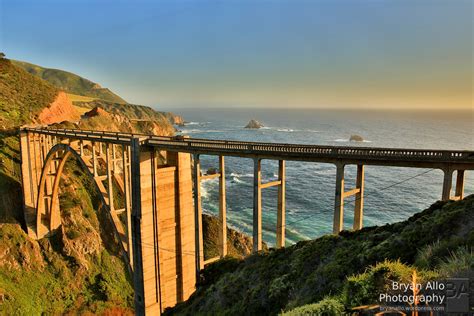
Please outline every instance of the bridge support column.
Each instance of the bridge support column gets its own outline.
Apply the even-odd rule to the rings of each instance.
[[[31,149],[32,145],[34,145],[31,140],[30,134],[26,132],[20,132],[21,167],[23,196],[24,198],[24,217],[29,237],[36,238],[36,232],[32,229],[36,220],[36,201],[37,193],[35,180],[33,175],[34,171],[32,164],[34,162]]]
[[[355,230],[361,229],[363,225],[363,221],[364,187],[364,165],[357,165],[357,169],[356,188],[359,191],[355,195],[354,219],[353,228]]]
[[[224,156],[219,156],[219,167],[220,171],[219,182],[219,218],[220,226],[219,231],[220,255],[221,259],[227,255],[227,232],[226,209],[226,196],[225,169],[225,165]]]
[[[261,251],[262,247],[262,214],[261,191],[261,159],[255,157],[254,162],[254,182],[253,187],[254,191],[253,202],[254,203],[253,210],[253,252]]]
[[[196,268],[196,272],[197,280],[199,280],[200,271],[204,268],[203,234],[202,225],[202,215],[201,194],[201,190],[200,186],[201,180],[201,176],[200,157],[198,154],[194,154],[194,160],[194,189],[195,229],[195,252]]]
[[[277,219],[276,242],[276,247],[280,248],[285,246],[285,238],[286,220],[285,216],[286,216],[285,212],[286,204],[286,187],[285,180],[286,182],[285,165],[285,160],[279,160],[279,164],[278,181],[280,181],[278,188],[278,194],[277,215]]]
[[[443,172],[444,172],[444,176],[442,194],[442,199],[443,201],[447,201],[451,199],[452,182],[453,170],[451,169],[444,169]]]
[[[337,234],[343,230],[344,208],[344,164],[337,164],[336,176],[335,199],[334,209],[333,230],[333,234]]]
[[[94,178],[98,176],[97,167],[97,159],[96,146],[95,142],[91,142],[92,158],[92,164]]]
[[[105,144],[106,163],[107,187],[108,202],[110,210],[110,212],[114,212],[115,210],[114,203],[113,178],[113,174],[112,176],[113,169],[112,165],[114,161],[114,158],[110,156],[114,153],[112,151],[111,153],[111,148],[112,144]]]
[[[457,170],[456,185],[455,194],[455,198],[459,200],[462,200],[464,197],[464,184],[465,170]]]

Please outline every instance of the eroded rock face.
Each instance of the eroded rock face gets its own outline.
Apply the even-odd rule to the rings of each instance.
[[[262,127],[264,127],[264,125],[260,122],[256,120],[252,119],[253,120],[250,120],[248,124],[244,127],[246,128],[251,129],[258,129]]]
[[[100,107],[94,107],[93,109],[85,113],[84,114],[85,117],[89,117],[102,116],[110,117],[109,113],[104,110]]]
[[[180,126],[184,126],[185,124],[184,120],[180,115],[172,114],[172,123],[177,125]]]
[[[39,123],[44,124],[48,124],[59,123],[64,121],[68,121],[73,122],[79,120],[80,116],[79,114],[72,104],[66,93],[61,91],[58,94],[54,102],[50,104],[50,106],[42,110],[38,117]]]
[[[13,270],[37,270],[41,271],[44,267],[45,263],[41,254],[41,250],[37,242],[29,238],[23,231],[18,224],[0,224],[0,269]]]
[[[351,135],[351,136],[349,140],[351,141],[360,142],[364,141],[364,138],[362,136],[355,134]]]

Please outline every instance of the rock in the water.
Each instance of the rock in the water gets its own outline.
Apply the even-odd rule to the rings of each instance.
[[[363,137],[359,135],[353,134],[355,135],[351,135],[350,140],[351,141],[361,142],[364,141]]]
[[[244,127],[247,128],[254,129],[258,129],[262,127],[264,127],[264,125],[260,122],[256,120],[252,119],[253,120],[250,120],[248,124]]]
[[[208,169],[206,174],[209,175],[217,174],[218,172],[217,168],[211,167],[209,168]]]

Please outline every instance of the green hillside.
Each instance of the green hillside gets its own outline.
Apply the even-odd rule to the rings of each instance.
[[[128,103],[109,89],[100,87],[98,84],[72,73],[62,70],[45,68],[40,66],[20,61],[11,61],[16,65],[22,68],[28,72],[38,77],[47,81],[56,87],[69,93],[77,95],[90,97],[109,101],[117,103]]]
[[[377,304],[378,294],[388,289],[391,281],[410,282],[413,271],[417,271],[418,279],[423,283],[429,280],[439,280],[449,277],[466,277],[468,273],[474,271],[474,194],[461,201],[437,202],[427,209],[402,222],[378,227],[370,227],[354,232],[345,231],[338,235],[329,235],[313,240],[300,242],[293,246],[251,256],[243,260],[228,259],[209,265],[204,271],[204,281],[193,296],[187,301],[170,310],[167,314],[188,315],[275,315],[285,311],[291,311],[289,315],[340,315],[357,306]]]
[[[0,129],[9,129],[13,127],[22,125],[31,122],[41,110],[53,102],[59,90],[47,82],[36,77],[21,68],[16,66],[9,60],[5,58],[0,58]]]

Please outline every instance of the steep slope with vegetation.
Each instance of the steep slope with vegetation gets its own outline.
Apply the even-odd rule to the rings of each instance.
[[[98,84],[72,73],[61,70],[46,68],[25,62],[12,60],[12,63],[32,74],[48,82],[52,85],[60,89],[72,94],[83,96],[119,103],[127,103],[127,102],[107,88],[103,88]]]
[[[79,167],[72,160],[67,167],[61,185],[60,202],[63,225],[53,236],[36,241],[29,238],[17,223],[0,224],[0,292],[5,297],[0,308],[0,313],[27,315],[76,313],[89,312],[96,313],[133,314],[133,291],[129,274],[120,256],[119,247],[105,213],[101,207],[98,193],[89,188],[94,188],[92,181],[79,171]]]
[[[46,82],[31,75],[22,69],[15,66],[7,59],[0,56],[0,130],[4,130],[35,121],[42,110],[50,105],[55,99],[59,91],[57,88]]]
[[[463,274],[474,269],[474,256],[472,248],[474,244],[474,196],[470,196],[461,201],[437,202],[426,210],[413,216],[405,221],[380,227],[370,227],[354,232],[345,231],[336,236],[330,235],[313,240],[300,242],[290,247],[250,256],[244,260],[228,259],[214,263],[204,270],[204,282],[190,299],[171,310],[168,314],[179,314],[192,315],[200,314],[255,315],[275,315],[285,310],[289,311],[299,306],[305,306],[289,314],[295,315],[312,314],[338,315],[343,311],[359,305],[376,303],[377,294],[387,286],[389,280],[409,280],[413,269],[417,271],[421,281]]]

